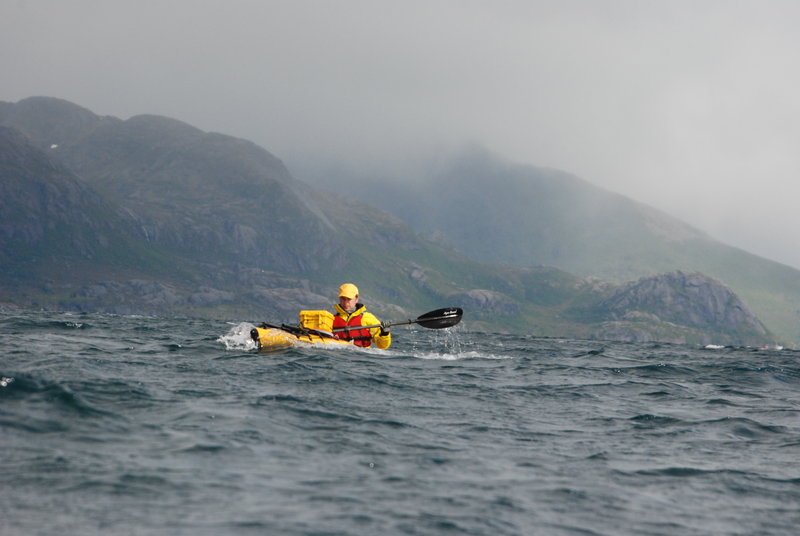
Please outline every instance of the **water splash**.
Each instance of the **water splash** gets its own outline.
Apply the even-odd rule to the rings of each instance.
[[[481,344],[472,334],[468,334],[462,326],[457,326],[451,328],[436,330],[416,330],[412,338],[414,342],[411,347],[411,354],[415,357],[421,359],[454,361],[464,359],[509,359],[509,354],[493,354],[485,352],[485,345]]]
[[[254,326],[246,321],[233,326],[225,335],[221,336],[216,340],[225,346],[226,350],[239,351],[251,351],[257,348],[256,344],[249,335]]]

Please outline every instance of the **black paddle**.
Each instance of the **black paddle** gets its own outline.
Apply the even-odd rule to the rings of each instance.
[[[454,326],[460,322],[463,314],[463,309],[455,307],[450,307],[431,311],[420,316],[414,320],[410,320],[394,322],[386,322],[382,324],[363,326],[353,326],[333,329],[333,332],[337,332],[352,331],[360,329],[369,329],[379,327],[389,327],[398,325],[417,324],[423,327],[431,329],[437,329],[448,328]]]

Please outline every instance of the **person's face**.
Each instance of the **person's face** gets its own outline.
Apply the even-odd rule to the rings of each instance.
[[[354,310],[357,304],[358,300],[358,295],[353,298],[348,298],[340,295],[339,300],[339,304],[342,309],[349,311]]]

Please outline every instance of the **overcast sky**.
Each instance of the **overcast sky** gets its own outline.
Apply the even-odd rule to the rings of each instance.
[[[0,100],[15,102],[31,95],[47,95],[69,100],[100,114],[126,118],[143,113],[163,114],[202,128],[250,139],[290,162],[304,154],[344,161],[356,167],[429,149],[476,142],[513,161],[561,169],[677,216],[725,242],[800,268],[800,209],[800,0],[544,0],[400,0],[0,0]]]

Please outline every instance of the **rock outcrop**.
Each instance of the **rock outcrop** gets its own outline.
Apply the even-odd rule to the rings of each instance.
[[[709,344],[714,334],[736,334],[741,344],[763,339],[768,333],[767,329],[730,288],[719,281],[701,273],[677,271],[645,278],[621,286],[597,305],[597,310],[601,312],[605,321],[593,336],[636,341],[659,340],[672,340],[676,342],[686,342],[688,333],[693,334],[687,338],[693,339],[698,336]],[[673,336],[664,336],[672,330]]]

